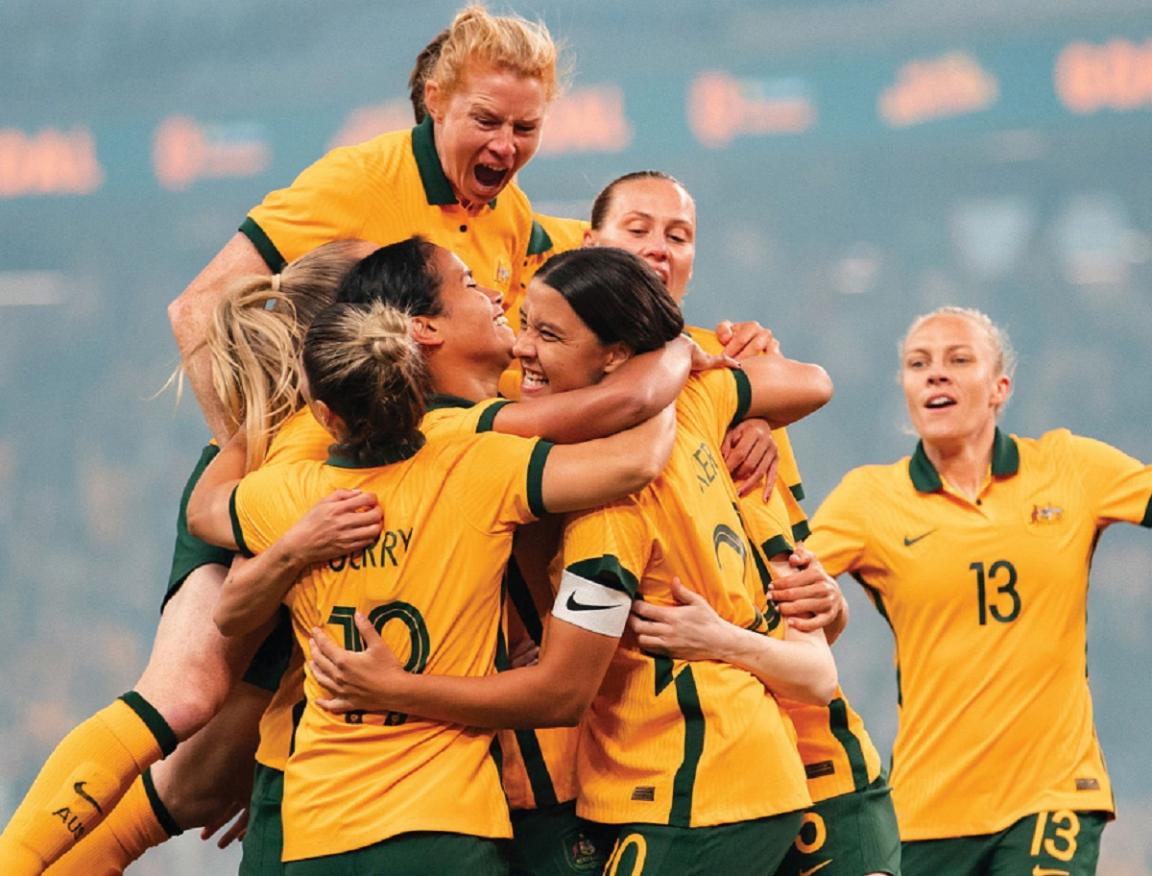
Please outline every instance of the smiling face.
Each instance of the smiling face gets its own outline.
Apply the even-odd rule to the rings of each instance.
[[[653,268],[675,300],[681,303],[692,275],[695,254],[696,212],[693,200],[681,186],[670,180],[649,176],[618,183],[612,190],[608,208],[598,228],[589,230],[585,241],[591,244],[619,247],[641,257]]]
[[[924,320],[906,338],[902,355],[901,382],[913,426],[925,443],[938,445],[990,441],[999,410],[1007,400],[1011,386],[1011,379],[1000,371],[997,351],[985,329],[969,318],[959,314],[940,314]]]
[[[524,398],[559,393],[595,384],[629,356],[618,344],[604,345],[559,292],[536,278],[528,286],[522,310],[521,328],[513,350],[523,369],[521,391]]]
[[[459,257],[445,249],[437,247],[431,265],[441,279],[439,295],[442,311],[438,316],[423,318],[435,322],[438,334],[444,344],[471,360],[491,363],[503,368],[511,361],[514,334],[504,314],[499,293],[476,284],[469,269]]]
[[[547,102],[545,85],[538,79],[523,76],[507,68],[470,67],[453,93],[446,93],[434,82],[427,82],[425,96],[427,108],[435,123],[435,145],[443,170],[459,201],[467,208],[476,209],[496,197],[537,151]]]

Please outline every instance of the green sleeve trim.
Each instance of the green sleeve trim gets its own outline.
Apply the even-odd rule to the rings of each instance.
[[[547,512],[543,499],[543,475],[547,459],[553,447],[553,443],[540,439],[536,444],[532,451],[528,466],[527,477],[527,496],[530,510],[537,517],[543,517]]]
[[[673,779],[671,810],[668,825],[687,828],[692,826],[691,822],[694,788],[700,759],[703,752],[705,736],[705,721],[691,665],[686,665],[675,679],[677,702],[684,721],[684,736],[683,759]]]
[[[1152,497],[1150,497],[1145,513],[1141,521],[1140,525],[1147,528],[1152,528]]]
[[[737,394],[737,407],[729,427],[733,427],[745,419],[751,404],[752,391],[748,375],[741,369],[732,369],[728,371],[735,379]]]
[[[161,799],[155,787],[150,767],[141,774],[142,784],[154,816],[169,838],[181,835],[183,832]]]
[[[136,691],[130,691],[119,697],[143,722],[156,740],[162,752],[163,757],[170,755],[177,748],[178,740],[176,735],[158,710]]]
[[[251,217],[247,217],[241,225],[238,230],[247,237],[264,260],[271,271],[279,272],[287,263],[276,246],[261,227]]]
[[[481,413],[477,423],[476,431],[478,433],[493,431],[495,418],[502,409],[509,404],[513,403],[509,400],[499,400],[492,403]]]
[[[788,487],[793,497],[798,503],[805,499],[805,494],[802,483],[797,483]]]
[[[849,729],[847,703],[838,696],[829,703],[829,722],[831,731],[844,750],[851,768],[855,791],[859,792],[865,790],[869,784],[867,764],[860,741]]]
[[[803,541],[810,537],[811,531],[809,524],[807,520],[802,520],[793,524],[791,528],[794,541]]]
[[[255,555],[248,547],[245,542],[241,525],[236,508],[236,497],[238,490],[238,486],[233,491],[229,500],[229,511],[233,534],[239,552],[244,556],[250,558]]]
[[[542,254],[553,248],[553,242],[544,227],[535,219],[533,219],[527,249],[527,255],[532,256]]]
[[[567,566],[565,570],[579,577],[628,594],[631,598],[638,598],[638,578],[626,568],[615,555],[606,554],[599,557],[578,561]]]
[[[770,557],[782,553],[792,553],[793,546],[784,535],[780,534],[769,539],[762,543],[761,548],[766,557]]]

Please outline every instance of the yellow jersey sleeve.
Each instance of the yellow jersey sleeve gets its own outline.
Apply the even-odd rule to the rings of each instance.
[[[493,431],[495,418],[501,409],[511,402],[503,398],[492,398],[473,404],[460,399],[458,404],[451,399],[435,399],[421,421],[421,430],[430,440],[439,436],[474,434]]]
[[[454,492],[461,520],[490,533],[514,526],[535,521],[546,513],[543,498],[543,477],[552,442],[496,433],[486,433],[475,438],[483,445],[482,464],[467,465],[468,488]]]
[[[695,431],[710,438],[715,447],[720,447],[729,428],[746,417],[751,400],[751,387],[747,375],[740,369],[716,369],[694,374],[683,389],[677,403],[677,415],[679,420]]]
[[[860,469],[848,473],[826,498],[812,519],[812,532],[807,541],[807,547],[821,562],[828,574],[836,577],[846,572],[853,572],[867,566],[866,558],[868,543],[866,489]]]
[[[240,552],[250,557],[268,548],[310,508],[306,498],[305,484],[313,480],[312,476],[319,467],[319,462],[302,462],[287,466],[264,467],[245,476],[234,490],[230,502],[233,531]]]
[[[302,172],[288,188],[272,191],[250,213],[240,229],[252,242],[272,270],[279,270],[283,265],[325,243],[335,240],[364,237],[371,212],[373,224],[390,223],[390,202],[366,195],[365,189],[371,179],[361,160],[364,151],[356,147],[345,147],[331,151]],[[411,136],[406,131],[382,135],[390,138]]]
[[[799,541],[806,539],[810,533],[807,515],[799,503],[805,498],[800,470],[788,433],[784,426],[771,431],[778,453],[777,476],[776,489],[780,494],[787,508],[792,530],[792,540]],[[705,352],[715,355],[723,352],[723,347],[718,340],[714,331],[690,325],[685,331]]]
[[[630,497],[603,507],[570,515],[565,524],[562,543],[563,564],[565,572],[612,589],[622,591],[634,598],[638,595],[639,579],[647,569],[654,545],[644,514],[635,500]]]
[[[1152,467],[1103,442],[1065,432],[1062,437],[1067,441],[1074,468],[1079,472],[1098,526],[1105,526],[1115,522],[1127,522],[1152,528]]]

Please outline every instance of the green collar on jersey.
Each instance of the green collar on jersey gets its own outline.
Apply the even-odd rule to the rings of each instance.
[[[1019,467],[1019,451],[1015,438],[1001,431],[997,426],[995,431],[992,455],[991,472],[994,477],[1009,477],[1017,474]],[[917,444],[916,449],[909,463],[909,475],[916,490],[923,493],[936,492],[941,490],[943,486],[939,473],[927,456],[922,441]]]
[[[428,401],[427,406],[427,410],[433,410],[449,408],[469,408],[479,403],[455,395],[438,393],[431,396]]]
[[[544,227],[535,219],[533,219],[527,251],[527,255],[532,256],[537,255],[541,255],[553,249],[554,244]]]
[[[423,434],[417,433],[417,437],[413,441],[393,444],[377,450],[373,453],[359,458],[351,456],[343,451],[343,445],[334,445],[330,450],[327,462],[329,466],[352,469],[381,467],[408,459],[415,455],[424,445],[425,441]]]
[[[459,203],[450,183],[443,170],[435,145],[435,138],[432,117],[427,114],[423,121],[412,129],[411,136],[413,153],[429,205],[443,206],[454,205]],[[494,198],[488,202],[490,208],[495,208],[498,199]]]

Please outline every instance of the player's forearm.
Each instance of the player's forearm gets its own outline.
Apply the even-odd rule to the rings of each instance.
[[[675,408],[671,405],[655,417],[638,426],[609,437],[574,445],[559,445],[550,452],[543,474],[543,496],[545,508],[553,514],[595,507],[626,496],[643,488],[660,474],[670,455],[675,436]]]
[[[687,342],[677,339],[661,349],[635,356],[599,383],[561,394],[534,399],[505,407],[498,414],[495,421],[495,430],[527,437],[538,436],[557,443],[567,444],[607,437],[646,421],[674,402],[690,374],[691,350]]]
[[[238,549],[234,532],[230,507],[232,494],[243,475],[246,446],[242,433],[238,433],[222,449],[203,472],[189,498],[186,510],[187,527],[191,534],[209,543],[233,550]]]
[[[612,498],[625,496],[644,488],[662,472],[669,459],[675,441],[676,427],[675,406],[670,404],[654,416],[637,426],[596,442],[599,446],[597,450],[607,478],[618,485]]]
[[[204,345],[214,308],[231,283],[238,277],[269,273],[268,267],[247,237],[238,233],[231,239],[177,298],[168,306],[168,315],[181,357],[185,375],[196,397],[208,426],[217,440],[222,444],[237,427],[228,414],[213,387],[209,355]]]
[[[834,644],[846,628],[849,617],[849,610],[847,602],[841,594],[840,601],[840,607],[835,617],[824,630],[827,641],[830,646]]]
[[[833,394],[833,384],[827,372],[820,365],[798,362],[776,354],[759,357],[746,361],[743,366],[752,386],[752,402],[748,415],[764,418],[775,428],[786,426],[816,411],[830,400]]]
[[[381,699],[378,710],[398,711],[440,721],[490,729],[571,726],[576,725],[591,699],[580,688],[568,683],[541,663],[484,677],[463,677],[405,674],[389,683],[387,691],[380,691]]]
[[[281,539],[263,552],[252,558],[237,557],[232,566],[221,588],[213,614],[213,619],[221,634],[228,636],[240,636],[258,628],[275,614],[285,595],[308,565]]]
[[[783,641],[731,625],[728,633],[719,644],[717,657],[750,672],[774,693],[803,702],[825,705],[833,698],[837,683],[837,674],[834,661],[821,633],[800,635]]]

